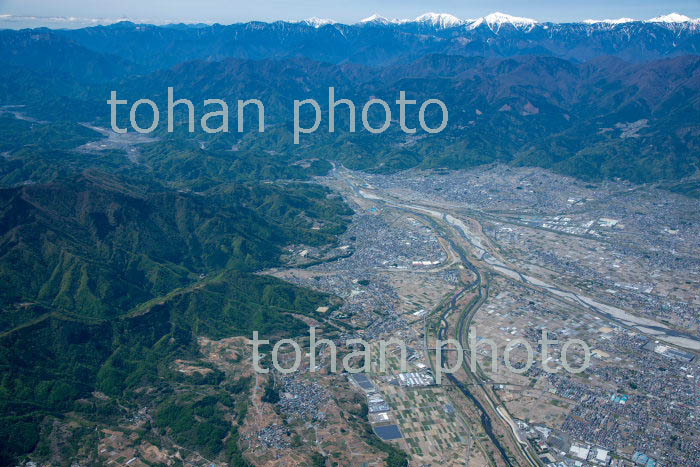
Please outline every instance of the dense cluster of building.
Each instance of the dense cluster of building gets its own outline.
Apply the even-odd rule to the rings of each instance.
[[[283,425],[273,424],[268,426],[256,433],[257,440],[264,446],[268,448],[281,449],[285,449],[291,447],[290,436],[290,432]]]
[[[323,420],[326,416],[321,409],[330,400],[330,395],[324,387],[316,383],[304,380],[300,375],[282,377],[279,391],[280,398],[277,404],[284,413],[292,417],[299,417],[305,420]]]
[[[337,295],[343,299],[342,306],[332,312],[331,318],[352,321],[363,333],[355,335],[349,334],[343,338],[359,337],[370,341],[384,335],[398,335],[409,330],[408,323],[397,311],[400,301],[396,289],[380,271],[385,270],[398,270],[417,271],[432,268],[444,263],[447,258],[434,233],[411,216],[404,215],[390,217],[381,212],[368,211],[355,214],[350,228],[341,236],[340,243],[352,245],[353,254],[335,261],[319,264],[308,268],[309,274],[291,276],[286,279],[297,284]],[[456,271],[447,269],[436,273],[438,277],[452,283],[459,282],[459,275]]]
[[[660,344],[641,335],[617,328],[603,339],[598,350],[605,355],[623,355],[635,365],[621,365],[594,363],[587,371],[587,379],[578,378],[565,372],[546,374],[537,365],[527,373],[528,377],[536,378],[545,377],[551,386],[550,392],[570,401],[574,405],[559,430],[543,427],[530,427],[529,434],[540,453],[549,453],[553,465],[559,465],[555,460],[565,459],[582,462],[592,465],[685,465],[686,459],[700,459],[700,438],[698,428],[700,417],[700,368],[691,353]],[[525,334],[529,341],[538,334],[535,330],[527,330]],[[602,457],[601,451],[609,454],[606,462]],[[597,380],[605,384],[590,384]],[[552,333],[550,338],[557,338],[556,333]]]
[[[694,200],[662,190],[638,190],[625,181],[613,181],[592,185],[535,168],[517,168],[496,165],[489,167],[441,174],[412,171],[394,175],[371,175],[363,177],[373,186],[388,192],[400,192],[403,199],[421,203],[448,203],[456,209],[473,209],[485,212],[484,220],[507,220],[515,225],[484,226],[490,236],[508,247],[524,245],[516,225],[554,231],[596,241],[596,256],[605,256],[603,267],[592,267],[567,256],[568,250],[530,244],[524,251],[524,260],[538,264],[581,281],[589,282],[590,290],[604,292],[606,301],[619,307],[633,309],[650,316],[661,317],[688,329],[700,330],[700,304],[695,296],[677,297],[678,293],[654,288],[651,270],[673,274],[680,271],[695,284],[700,284],[700,213]],[[611,267],[629,268],[633,263],[636,279],[624,283],[605,270]],[[513,212],[506,217],[486,213]]]
[[[435,384],[435,380],[432,374],[429,370],[419,372],[403,373],[398,374],[396,379],[396,383],[401,386],[410,387],[426,387],[431,386]]]

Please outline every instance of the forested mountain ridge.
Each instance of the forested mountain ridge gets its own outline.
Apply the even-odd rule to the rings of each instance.
[[[33,450],[41,437],[42,421],[71,410],[82,410],[79,401],[98,390],[127,404],[136,396],[129,391],[176,377],[169,367],[176,358],[198,355],[197,336],[219,338],[249,334],[253,329],[277,336],[299,334],[305,325],[292,314],[312,315],[318,306],[331,304],[331,297],[295,287],[279,280],[252,274],[261,268],[280,264],[281,249],[291,243],[324,246],[343,230],[350,210],[320,186],[293,183],[283,187],[245,184],[224,186],[209,194],[178,191],[142,179],[134,180],[90,168],[83,172],[47,183],[0,189],[0,272],[1,280],[0,365],[3,369],[0,403],[4,428],[0,430],[1,464],[11,464],[15,456]],[[222,449],[221,438],[204,437],[214,455]],[[116,409],[111,406],[103,414],[90,415],[102,420]],[[315,223],[325,224],[322,229],[312,229]]]

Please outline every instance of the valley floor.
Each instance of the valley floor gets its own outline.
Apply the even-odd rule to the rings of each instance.
[[[340,295],[346,302],[328,318],[346,323],[352,329],[347,335],[372,339],[395,337],[408,343],[411,353],[408,373],[435,372],[435,339],[449,337],[465,342],[468,331],[497,343],[500,366],[493,368],[490,354],[482,348],[477,355],[477,371],[469,371],[468,365],[455,374],[456,380],[426,387],[404,386],[397,358],[382,372],[375,361],[368,376],[372,386],[367,397],[385,401],[389,411],[368,415],[373,427],[397,426],[402,436],[395,442],[417,463],[436,465],[522,465],[556,461],[625,464],[646,456],[660,463],[691,465],[700,448],[696,431],[700,370],[697,364],[700,291],[700,220],[695,201],[651,186],[633,186],[618,182],[590,185],[537,169],[495,167],[442,175],[415,172],[396,176],[367,175],[337,168],[324,182],[341,193],[357,212],[352,225],[340,242],[353,251],[351,257],[307,268],[276,271],[278,278]],[[590,367],[580,374],[543,372],[537,342],[545,329],[553,340],[582,339],[592,352]],[[535,365],[522,375],[505,369],[503,355],[510,342],[523,338],[535,347]],[[515,367],[526,363],[524,348],[513,345],[509,357]],[[583,364],[583,352],[571,346],[567,358],[573,368]],[[552,348],[548,365],[561,365],[561,347]]]

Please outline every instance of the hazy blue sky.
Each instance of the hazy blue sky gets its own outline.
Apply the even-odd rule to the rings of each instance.
[[[23,26],[43,23],[56,27],[70,27],[71,23],[82,23],[84,19],[103,19],[126,18],[152,22],[195,22],[199,21],[229,23],[252,20],[296,20],[316,16],[351,23],[374,13],[393,18],[411,18],[428,11],[451,13],[461,18],[474,18],[496,11],[501,11],[512,15],[529,17],[542,21],[563,21],[628,17],[646,19],[673,11],[693,17],[700,17],[700,0],[575,0],[438,0],[432,1],[398,0],[377,1],[361,0],[329,1],[325,0],[260,0],[256,1],[214,0],[0,0],[0,27],[10,27],[11,23]],[[74,17],[73,21],[66,21],[64,17]]]

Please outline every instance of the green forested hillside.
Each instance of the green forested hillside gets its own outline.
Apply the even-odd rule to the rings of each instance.
[[[0,296],[4,304],[31,301],[87,316],[100,318],[120,315],[138,303],[185,285],[198,274],[223,269],[250,271],[275,264],[281,245],[304,238],[303,226],[285,225],[306,208],[298,199],[271,187],[235,187],[231,192],[212,196],[124,184],[104,173],[87,172],[64,181],[0,190],[1,219],[0,276],[9,287],[4,287]],[[314,197],[302,198],[303,203],[313,209]],[[324,236],[320,233],[305,239],[318,242]]]
[[[168,381],[178,381],[169,366],[174,358],[197,357],[196,335],[218,338],[250,334],[254,329],[269,335],[294,335],[304,328],[304,324],[288,313],[310,314],[320,305],[328,303],[328,297],[301,289],[277,280],[245,273],[229,272],[195,286],[175,291],[158,303],[147,304],[130,314],[113,319],[86,319],[60,310],[34,309],[37,317],[0,334],[0,366],[3,370],[0,391],[0,408],[1,412],[0,443],[3,447],[0,463],[9,463],[13,457],[33,450],[40,437],[41,422],[47,417],[59,417],[66,411],[86,409],[80,400],[97,390],[127,405],[138,395],[132,391],[145,386],[168,387]],[[218,443],[233,427],[219,423],[220,437],[205,436],[188,440],[188,445],[214,455],[223,447]],[[105,410],[92,415],[99,420],[118,409],[107,406],[90,410]],[[214,377],[200,382],[215,391],[220,380]],[[227,390],[228,398],[237,396]]]
[[[292,314],[313,314],[318,306],[328,304],[331,298],[253,272],[279,263],[280,248],[292,243],[324,246],[344,230],[350,210],[321,186],[300,183],[266,184],[247,182],[218,185],[215,190],[200,192],[170,188],[143,174],[132,179],[93,168],[77,173],[69,165],[49,183],[31,184],[0,189],[0,355],[0,421],[1,464],[10,463],[14,456],[35,450],[45,421],[71,410],[86,410],[82,400],[97,390],[128,406],[136,395],[131,391],[150,385],[169,387],[167,381],[178,381],[169,366],[173,359],[197,355],[196,337],[221,338],[249,334],[254,329],[271,336],[294,335],[304,327]],[[232,428],[214,416],[188,444],[213,455],[225,447],[221,441]],[[95,406],[93,417],[102,418],[119,409]],[[215,391],[220,380],[203,380],[209,391]],[[316,223],[324,225],[319,229],[310,228]]]
[[[40,175],[35,154],[14,154],[28,143],[52,157],[47,150],[63,151],[85,139],[87,129],[64,122],[90,122],[109,127],[109,109],[105,102],[110,89],[120,89],[120,96],[130,101],[145,97],[155,100],[162,112],[161,124],[154,134],[161,140],[143,147],[140,170],[155,172],[167,182],[201,191],[231,178],[252,180],[307,177],[328,170],[327,160],[336,160],[353,169],[387,172],[415,167],[460,169],[493,162],[540,166],[587,180],[621,177],[638,183],[680,179],[696,174],[700,147],[698,136],[700,60],[695,54],[640,63],[626,62],[618,58],[598,57],[584,63],[548,56],[522,56],[503,58],[470,57],[428,53],[415,59],[374,68],[356,64],[335,65],[306,59],[256,60],[232,59],[187,62],[171,69],[108,78],[81,86],[42,75],[36,81],[36,93],[50,98],[27,96],[17,69],[0,70],[0,76],[12,83],[0,88],[0,103],[25,103],[23,110],[35,118],[55,123],[34,126],[2,117],[11,127],[5,149],[13,152],[6,161],[0,161],[0,176],[14,184]],[[433,97],[442,100],[449,110],[449,124],[443,132],[431,136],[423,131],[407,136],[394,125],[383,135],[372,135],[359,125],[359,113],[370,96],[389,101],[395,121],[399,108],[394,103],[401,89],[419,103]],[[311,97],[321,103],[322,119],[318,132],[303,136],[301,145],[292,144],[292,101]],[[205,98],[222,98],[230,105],[230,133],[210,135],[198,128]],[[166,90],[172,85],[178,98],[188,98],[195,104],[196,132],[185,132],[184,113],[176,112],[177,126],[171,135],[165,129]],[[328,86],[335,86],[336,98],[351,98],[357,106],[358,131],[349,134],[347,109],[341,108],[336,114],[336,133],[328,133]],[[253,131],[258,118],[248,114],[244,133],[237,133],[236,100],[255,97],[265,104],[265,133]],[[417,128],[417,106],[408,106],[407,126]],[[118,119],[122,127],[129,125],[127,106],[122,106]],[[112,166],[119,162],[102,152],[99,163]],[[373,111],[368,118],[376,128],[383,116]],[[428,111],[427,121],[435,127],[436,114]],[[18,169],[18,156],[32,163]],[[150,123],[150,115],[138,113],[136,117]],[[26,79],[35,79],[36,70],[27,70]],[[298,163],[311,160],[311,167],[302,168]],[[58,141],[49,147],[39,141]]]

